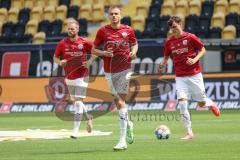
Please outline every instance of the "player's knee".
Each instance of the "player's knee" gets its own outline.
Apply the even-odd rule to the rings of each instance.
[[[119,109],[125,106],[125,102],[117,98],[115,99],[114,100],[114,101],[117,107],[117,109]]]
[[[200,107],[204,107],[205,105],[205,101],[200,101],[202,102],[198,102],[198,104]]]
[[[188,105],[188,101],[184,99],[180,99],[182,100],[177,100],[179,101],[178,104],[180,109],[180,113],[183,114],[186,112],[187,112],[188,107],[187,109]]]

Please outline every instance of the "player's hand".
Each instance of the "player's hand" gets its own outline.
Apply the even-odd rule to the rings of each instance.
[[[161,64],[159,64],[158,72],[161,73],[164,71],[165,65]]]
[[[88,67],[92,64],[91,63],[88,59],[88,61],[83,62],[82,66],[87,67],[85,68],[90,68]]]
[[[113,57],[113,51],[104,51],[103,57],[104,56],[109,57]]]
[[[137,58],[136,53],[130,52],[131,61],[132,60],[133,60]]]
[[[67,61],[68,60],[65,59],[61,60],[59,65],[63,67],[65,67],[67,63]]]
[[[192,65],[196,63],[197,62],[194,58],[190,58],[188,57],[186,62],[188,65]]]

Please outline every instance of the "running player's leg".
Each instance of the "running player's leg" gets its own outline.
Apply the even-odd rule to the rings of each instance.
[[[209,98],[207,97],[205,93],[205,89],[202,74],[200,73],[191,77],[189,80],[191,84],[190,87],[192,93],[193,99],[197,101],[199,106],[202,107],[208,107],[212,112],[215,116],[220,116],[220,111],[216,104]]]
[[[185,77],[176,77],[176,88],[177,92],[178,106],[180,110],[180,113],[181,119],[186,130],[187,134],[182,138],[180,139],[191,139],[193,138],[193,134],[192,127],[191,118],[188,109],[188,98],[189,96],[188,85]]]
[[[86,91],[88,84],[85,80],[84,82],[84,78],[80,78],[73,80],[69,80],[67,79],[65,80],[67,85],[68,85],[68,89],[75,109],[74,116],[74,124],[71,138],[77,138],[79,131],[81,121],[84,113],[87,113],[87,110],[83,102],[83,100],[86,96]],[[92,128],[92,120],[90,119],[88,120],[87,121],[87,131],[90,132],[91,132]]]
[[[119,113],[119,124],[120,130],[119,141],[117,145],[115,146],[114,147],[115,150],[122,150],[127,148],[126,140],[127,124],[128,114],[124,99],[126,96],[125,94],[121,94],[121,95],[118,96],[120,97],[115,97],[114,101],[118,109]]]
[[[130,77],[125,76],[130,72],[127,70],[121,72],[112,74],[106,74],[106,78],[111,91],[114,96],[114,101],[119,111],[119,118],[120,134],[119,141],[117,145],[115,146],[114,147],[115,150],[119,150],[126,149],[127,147],[126,141],[126,137],[127,129],[131,129],[131,135],[132,139],[130,141],[127,137],[128,142],[132,143],[133,141],[133,133],[132,128],[133,130],[133,124],[129,121],[128,117],[128,113],[127,106],[125,102],[125,99],[128,93],[129,89],[129,83]]]
[[[93,125],[92,124],[92,116],[89,114],[87,109],[84,103],[83,104],[83,99],[86,98],[86,94],[88,85],[89,77],[85,77],[83,78],[79,78],[77,82],[78,87],[76,89],[76,98],[78,99],[78,103],[82,106],[83,110],[83,116],[85,116],[86,122],[86,129],[88,133],[92,132]]]

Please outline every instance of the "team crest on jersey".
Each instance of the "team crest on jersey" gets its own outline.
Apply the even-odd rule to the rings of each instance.
[[[128,33],[124,32],[122,33],[121,33],[124,39],[127,35],[127,34]]]
[[[188,41],[187,40],[183,40],[183,45],[187,45]]]
[[[83,45],[81,44],[79,44],[78,47],[81,51],[83,49]]]

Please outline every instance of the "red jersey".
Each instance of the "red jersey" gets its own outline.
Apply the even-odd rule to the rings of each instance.
[[[92,42],[91,42],[85,38],[79,37],[73,42],[67,37],[60,41],[57,45],[54,55],[58,58],[61,56],[61,59],[65,59],[67,60],[67,64],[64,68],[67,80],[68,79],[75,79],[83,77],[88,76],[88,69],[82,66],[83,61],[87,61],[87,53],[90,53],[92,48]]]
[[[201,68],[199,62],[199,61],[192,65],[188,65],[186,62],[188,57],[190,58],[194,58],[198,54],[199,50],[201,50],[204,45],[200,40],[199,38],[198,38],[193,34],[185,32],[183,32],[183,34],[180,38],[176,38],[173,36],[166,40],[164,44],[164,56],[170,56],[170,54],[173,58],[175,71],[177,77],[189,76],[194,75],[201,72]]]
[[[98,47],[102,44],[104,45],[104,50],[109,51],[113,51],[113,57],[103,57],[104,65],[104,71],[108,73],[113,73],[120,72],[124,70],[128,69],[131,67],[130,48],[130,44],[135,45],[137,42],[135,35],[135,34],[132,28],[126,25],[121,25],[119,29],[113,29],[110,25],[106,25],[98,30],[94,43],[95,46]]]

